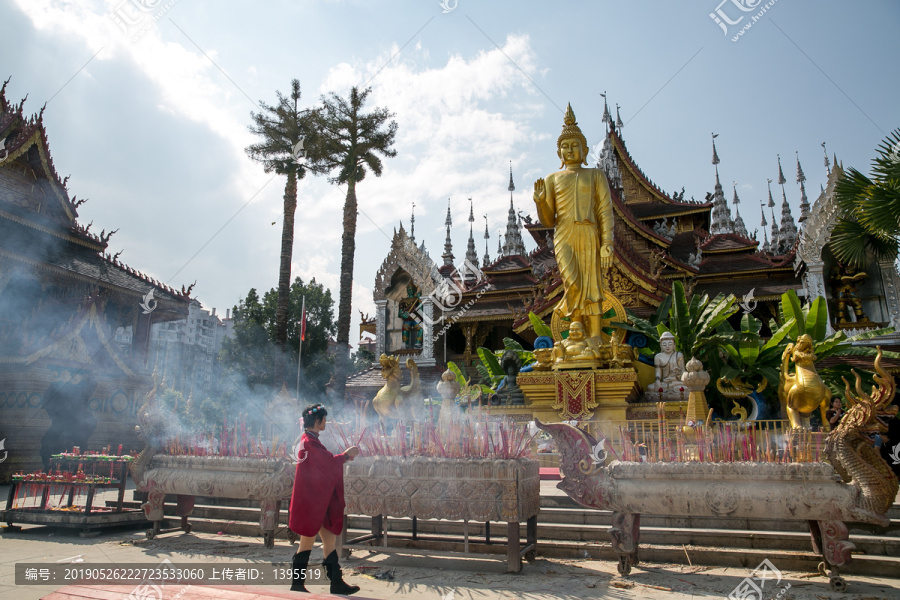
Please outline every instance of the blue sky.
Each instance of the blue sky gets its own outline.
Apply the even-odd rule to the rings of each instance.
[[[242,152],[254,139],[247,129],[256,101],[274,102],[276,90],[288,91],[291,78],[300,79],[307,106],[331,90],[345,96],[351,85],[371,85],[370,106],[388,106],[398,122],[397,157],[386,162],[384,175],[361,182],[353,311],[373,312],[372,283],[400,219],[408,226],[411,204],[416,203],[416,234],[438,262],[442,252],[447,201],[452,202],[454,253],[461,258],[468,234],[468,197],[475,199],[477,248],[482,255],[485,213],[491,230],[490,251],[493,256],[508,207],[508,167],[512,160],[517,209],[533,213],[532,183],[558,168],[554,145],[569,101],[590,144],[601,141],[602,92],[621,107],[625,143],[641,168],[661,188],[701,199],[714,187],[710,134],[716,132],[721,176],[729,200],[736,180],[748,229],[757,228],[767,178],[777,178],[776,154],[781,154],[788,200],[798,210],[795,152],[799,152],[812,202],[825,178],[821,142],[845,164],[867,171],[879,141],[900,124],[900,67],[895,50],[900,3],[885,1],[777,0],[735,43],[731,37],[768,3],[757,0],[604,2],[445,2],[454,10],[444,13],[438,2],[326,0],[266,2],[208,2],[173,0],[133,0],[62,2],[15,0],[0,5],[4,35],[0,77],[13,77],[6,91],[12,100],[30,95],[25,107],[35,112],[49,99],[44,118],[57,171],[70,177],[70,194],[92,199],[80,208],[80,220],[98,229],[119,229],[109,248],[127,262],[176,287],[198,280],[195,293],[206,307],[230,308],[252,287],[266,291],[277,284],[283,180],[266,174]],[[314,276],[337,293],[343,193],[322,178],[301,181],[293,272],[307,280]],[[732,20],[745,16],[725,34],[709,15],[718,9]],[[118,10],[140,23],[122,31],[110,16]]]

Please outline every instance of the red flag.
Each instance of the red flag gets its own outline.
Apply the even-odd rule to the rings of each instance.
[[[307,316],[305,306],[305,296],[303,299],[303,303],[301,321],[301,332],[300,337],[301,341],[305,341],[306,330],[307,324]]]

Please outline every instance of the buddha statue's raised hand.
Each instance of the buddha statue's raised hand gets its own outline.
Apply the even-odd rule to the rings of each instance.
[[[540,178],[535,181],[534,186],[534,191],[533,198],[536,203],[545,201],[546,197],[545,183],[543,178]]]

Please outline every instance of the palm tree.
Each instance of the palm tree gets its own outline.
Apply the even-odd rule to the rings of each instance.
[[[306,109],[301,110],[298,105],[301,94],[299,80],[293,79],[291,83],[291,93],[287,97],[276,90],[277,104],[269,105],[260,101],[261,112],[257,113],[251,112],[253,123],[249,128],[251,132],[260,136],[261,141],[245,148],[247,155],[253,160],[262,164],[266,173],[274,172],[287,177],[284,194],[282,238],[278,288],[278,299],[275,317],[274,341],[278,352],[274,369],[274,384],[276,388],[284,381],[285,353],[290,302],[290,277],[294,232],[294,218],[297,205],[297,182],[305,176],[308,169],[298,157],[299,148],[313,146],[315,132],[314,125],[316,112]]]
[[[318,127],[323,141],[320,155],[314,161],[316,168],[335,174],[328,180],[334,184],[346,184],[347,188],[343,214],[343,225],[337,339],[338,349],[335,359],[334,393],[339,402],[343,400],[346,380],[351,316],[351,299],[355,246],[355,238],[358,211],[357,207],[356,184],[363,180],[368,170],[377,176],[382,175],[382,161],[377,155],[392,157],[397,154],[393,147],[398,124],[391,119],[394,115],[385,108],[378,108],[367,114],[362,113],[363,105],[372,88],[368,88],[360,92],[357,87],[353,87],[347,100],[333,93],[327,98],[322,98],[323,106],[318,116]]]
[[[832,252],[840,262],[859,268],[865,268],[869,251],[880,259],[895,259],[898,254],[900,238],[900,127],[883,140],[877,150],[878,154],[872,162],[872,178],[868,177],[854,168],[850,168],[836,185],[835,196],[841,212],[841,219],[834,227],[830,241]]]

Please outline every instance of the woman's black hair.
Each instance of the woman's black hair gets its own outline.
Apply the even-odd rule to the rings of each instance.
[[[323,405],[319,404],[312,404],[302,411],[303,425],[305,429],[312,429],[318,421],[320,421],[327,416],[327,411]]]

